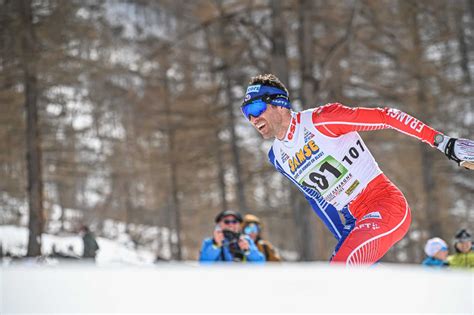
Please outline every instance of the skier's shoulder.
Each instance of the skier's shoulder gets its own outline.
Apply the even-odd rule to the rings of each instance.
[[[312,119],[314,123],[319,122],[329,121],[335,119],[340,118],[340,115],[343,115],[349,111],[352,111],[353,109],[342,104],[337,102],[332,103],[328,103],[324,105],[317,107],[311,109]]]

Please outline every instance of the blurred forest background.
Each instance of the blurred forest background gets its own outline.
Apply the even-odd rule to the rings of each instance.
[[[119,228],[130,235],[137,247],[148,247],[168,260],[196,260],[202,239],[211,235],[215,213],[230,208],[260,216],[265,224],[265,236],[279,248],[287,259],[306,261],[328,259],[335,243],[299,192],[290,187],[289,182],[270,167],[266,155],[271,143],[262,140],[240,113],[240,106],[249,77],[261,73],[274,73],[287,83],[295,110],[305,109],[337,101],[349,106],[396,107],[411,114],[450,136],[474,138],[474,97],[472,84],[474,71],[474,0],[362,0],[358,1],[266,0],[245,1],[219,0],[175,1],[115,0],[0,0],[0,225],[27,225],[31,231],[25,255],[40,255],[40,233],[76,233],[82,224],[89,224],[96,235],[113,238]],[[409,233],[383,260],[395,262],[421,262],[424,240],[437,235],[450,241],[458,227],[474,227],[474,188],[473,173],[457,167],[438,151],[402,134],[389,130],[361,134],[382,169],[405,194],[412,208],[413,220]]]

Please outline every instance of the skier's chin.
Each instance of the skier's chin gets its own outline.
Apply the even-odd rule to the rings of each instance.
[[[267,140],[273,138],[273,137],[270,133],[266,132],[267,133],[261,133],[261,134],[263,138],[263,139]]]

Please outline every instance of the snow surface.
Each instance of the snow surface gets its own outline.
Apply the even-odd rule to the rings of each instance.
[[[474,314],[473,272],[427,270],[418,266],[404,267],[387,265],[369,269],[350,269],[331,267],[325,264],[284,264],[261,266],[250,265],[200,266],[195,263],[172,264],[166,263],[148,267],[49,266],[5,266],[0,269],[0,314],[27,313],[135,313],[151,312],[156,313],[200,312],[209,313],[259,313],[299,313],[303,312],[320,313],[443,313]]]
[[[13,261],[5,258],[0,266],[0,314],[29,313],[177,313],[182,312],[199,313],[282,313],[441,313],[474,314],[474,272],[464,271],[426,269],[420,266],[398,265],[379,265],[373,268],[355,268],[331,267],[324,263],[288,263],[259,266],[253,265],[200,265],[196,262],[154,264],[153,252],[133,250],[127,240],[114,241],[98,238],[100,249],[97,258],[97,264],[83,263],[79,260],[60,261],[49,259],[39,261],[35,259]],[[25,255],[28,232],[26,228],[11,226],[0,226],[0,240],[4,250],[16,255]],[[53,243],[58,251],[67,253],[71,246],[76,255],[82,254],[82,239],[78,236],[57,236],[44,234],[42,247],[45,254],[51,253]]]

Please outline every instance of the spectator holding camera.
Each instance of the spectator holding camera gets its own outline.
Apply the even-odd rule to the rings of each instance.
[[[474,269],[474,252],[472,249],[472,240],[471,235],[466,229],[462,229],[456,233],[455,237],[454,246],[456,254],[448,257],[449,266],[453,268],[465,268]]]
[[[258,249],[253,240],[248,236],[241,234],[241,229],[242,217],[240,213],[232,210],[225,210],[218,214],[215,219],[216,226],[215,227],[212,238],[208,238],[204,240],[201,248],[199,261],[202,262],[249,262],[265,262],[265,257]]]
[[[282,261],[278,253],[274,247],[269,241],[262,238],[262,234],[263,224],[260,219],[256,216],[251,214],[244,215],[243,226],[243,232],[251,238],[255,243],[260,252],[264,254],[267,261],[273,262],[277,262]]]
[[[448,247],[445,241],[440,238],[436,237],[435,238],[429,239],[426,244],[424,250],[428,257],[422,262],[422,265],[430,267],[439,268],[444,268],[448,266],[446,259],[448,255]]]

